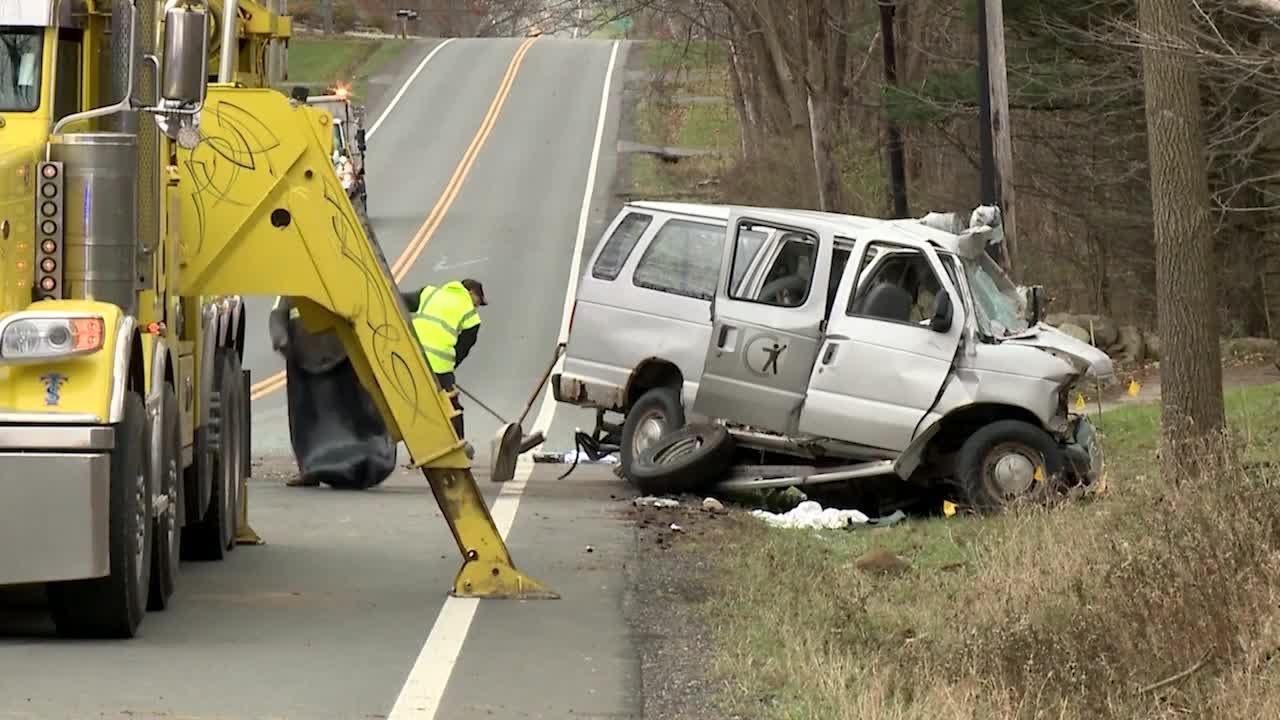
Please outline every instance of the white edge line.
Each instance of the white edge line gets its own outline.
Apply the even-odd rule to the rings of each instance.
[[[595,134],[593,147],[573,251],[570,260],[566,294],[557,343],[567,342],[571,311],[577,295],[581,257],[584,246],[591,203],[593,197],[611,87],[620,41],[615,40],[612,47],[601,96],[601,104]],[[553,420],[556,406],[549,382],[543,396],[540,409],[533,425],[534,430],[548,431]],[[556,363],[553,373],[563,368],[564,359],[563,354]]]
[[[367,135],[371,138],[396,106],[402,97],[418,76],[439,51],[451,43],[456,38],[448,38],[434,47],[418,65],[413,72],[393,97],[391,101],[367,131]]]
[[[419,654],[388,716],[388,720],[434,720],[455,665],[460,655],[478,604],[477,599],[463,599],[448,595]],[[559,337],[563,339],[566,333],[572,305],[576,297],[579,261],[585,239],[587,219],[593,194],[614,69],[620,41],[614,41],[607,67],[574,251],[570,265],[570,272]],[[535,465],[522,457],[517,465],[515,477],[503,486],[490,512],[501,537],[505,540],[513,524],[524,489]],[[532,429],[546,431],[554,418],[555,404],[548,391]]]

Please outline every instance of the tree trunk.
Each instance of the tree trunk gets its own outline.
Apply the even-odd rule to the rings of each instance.
[[[1216,298],[1216,278],[1199,91],[1198,62],[1191,51],[1192,22],[1190,5],[1183,0],[1138,0],[1139,26],[1142,38],[1142,61],[1155,246],[1158,325],[1166,354],[1161,360],[1163,459],[1167,478],[1176,483],[1197,466],[1199,459],[1188,441],[1204,438],[1225,428],[1224,407]]]
[[[829,17],[825,2],[811,0],[807,16],[806,39],[807,66],[804,82],[810,139],[813,156],[819,210],[831,212],[844,210],[843,188],[835,158],[835,117],[833,95],[839,84],[833,64],[835,50],[828,24]],[[843,66],[837,74],[843,75]]]

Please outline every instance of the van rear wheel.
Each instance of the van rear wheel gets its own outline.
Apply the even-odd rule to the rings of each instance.
[[[1023,501],[1042,502],[1052,495],[1056,479],[1061,477],[1064,467],[1064,455],[1052,437],[1039,427],[1018,420],[1001,420],[982,427],[965,441],[957,457],[956,475],[969,505],[979,512],[996,512],[1013,503]]]
[[[622,429],[619,454],[621,467],[624,477],[634,481],[632,470],[638,457],[667,435],[685,426],[686,422],[678,388],[666,386],[651,389],[642,394],[627,412]]]

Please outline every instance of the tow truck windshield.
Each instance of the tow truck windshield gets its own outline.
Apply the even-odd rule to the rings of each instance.
[[[40,85],[44,30],[39,28],[3,27],[0,31],[0,112],[32,112],[38,108],[40,100]]]

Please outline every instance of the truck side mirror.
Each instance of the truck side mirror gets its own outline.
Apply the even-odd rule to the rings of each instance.
[[[1035,326],[1043,319],[1046,306],[1046,301],[1044,288],[1042,285],[1028,286],[1025,291],[1025,295],[1027,315],[1027,321],[1029,326]]]
[[[951,328],[954,314],[952,302],[949,293],[944,290],[937,295],[935,301],[933,314],[930,323],[930,327],[933,331],[941,333],[947,333]]]
[[[362,127],[356,130],[355,137],[358,150],[363,154],[367,148],[366,139],[366,129]]]
[[[164,16],[164,30],[160,98],[168,104],[179,106],[201,105],[206,97],[208,77],[207,69],[209,33],[209,16],[206,5],[204,9],[175,4],[183,0],[170,0]]]

